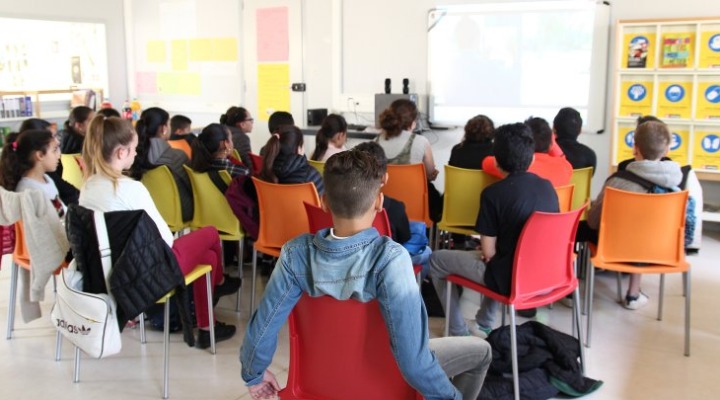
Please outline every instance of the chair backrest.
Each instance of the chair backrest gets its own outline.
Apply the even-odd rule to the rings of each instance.
[[[15,234],[15,247],[13,253],[13,259],[15,263],[26,269],[30,269],[30,259],[29,252],[27,248],[27,244],[24,237],[24,230],[23,226],[22,221],[19,221],[14,224]]]
[[[216,227],[221,236],[225,236],[230,238],[239,239],[242,235],[239,222],[229,205],[224,195],[215,185],[212,181],[207,172],[203,173],[196,172],[187,166],[184,167],[190,179],[192,187],[194,204],[194,213],[193,218],[190,224],[192,228],[200,228],[206,226],[212,226]]]
[[[71,184],[78,189],[80,189],[83,183],[83,174],[82,170],[81,165],[77,160],[80,159],[80,154],[61,154],[61,161],[63,169],[62,175],[62,179],[66,181]]]
[[[432,222],[429,218],[429,214],[427,178],[425,171],[424,164],[409,164],[405,165],[391,164],[387,166],[387,170],[389,177],[388,181],[382,188],[382,192],[395,199],[401,201],[405,204],[406,212],[410,220],[425,222],[427,226],[431,226]]]
[[[597,256],[606,262],[639,262],[666,265],[676,265],[685,261],[684,248],[684,232],[688,191],[683,191],[664,194],[652,194],[629,192],[607,187],[604,192],[597,250]]]
[[[325,162],[312,160],[308,159],[308,163],[318,171],[321,176],[323,176],[325,164]]]
[[[389,337],[377,300],[363,303],[352,300],[340,301],[326,295],[314,298],[304,294],[291,313],[289,321],[290,335],[290,363],[287,386],[281,394],[281,398],[362,400],[373,399],[416,400],[420,395],[403,379],[391,350]]]
[[[168,143],[169,146],[175,149],[181,150],[182,151],[187,155],[188,159],[192,159],[192,149],[189,143],[184,139],[179,139],[177,140],[169,140]]]
[[[571,210],[573,206],[573,199],[574,187],[573,183],[568,185],[554,187],[557,194],[559,204],[559,208],[560,212],[567,212]]]
[[[593,172],[593,167],[585,167],[587,168],[574,169],[572,174],[570,183],[574,185],[572,205],[572,209],[577,208],[591,200],[591,183]],[[581,216],[581,220],[585,220],[587,217],[588,210],[586,209]]]
[[[153,169],[146,171],[143,175],[141,181],[147,189],[160,213],[172,232],[176,232],[182,230],[185,226],[182,217],[182,212],[179,193],[177,185],[170,169],[165,165],[161,165]]]
[[[253,174],[258,177],[263,166],[263,160],[261,156],[257,154],[251,153],[250,152],[251,163],[252,161]]]
[[[291,239],[303,233],[308,233],[308,219],[303,203],[305,202],[317,206],[321,203],[314,184],[309,182],[300,184],[276,184],[263,181],[253,176],[253,182],[256,188],[259,210],[260,222],[257,245],[267,247],[278,248]]]
[[[526,222],[519,238],[515,254],[510,299],[516,306],[525,305],[531,307],[547,304],[546,299],[564,290],[563,296],[567,293],[567,289],[577,284],[574,267],[574,253],[575,237],[580,215],[586,206],[564,213],[554,213],[534,212]]]
[[[309,232],[313,234],[322,229],[334,226],[331,213],[327,212],[320,207],[306,203],[305,202],[304,204],[308,219]],[[379,234],[383,236],[391,236],[391,230],[386,210],[384,209],[377,213],[376,214],[372,226],[378,230]]]
[[[475,226],[480,205],[480,197],[483,190],[488,186],[498,181],[499,179],[481,170],[466,169],[445,165],[445,179],[444,202],[442,219],[440,225],[446,226],[471,227]]]

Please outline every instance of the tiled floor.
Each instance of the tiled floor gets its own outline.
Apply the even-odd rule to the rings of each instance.
[[[598,275],[595,302],[595,316],[592,347],[587,350],[587,376],[605,381],[605,385],[588,399],[711,399],[720,393],[720,326],[716,304],[720,299],[717,295],[720,290],[720,233],[708,233],[704,238],[701,254],[690,258],[693,268],[692,285],[692,354],[690,358],[683,356],[683,302],[680,276],[668,276],[666,284],[665,319],[656,322],[658,278],[645,279],[644,289],[651,297],[650,305],[638,311],[627,311],[614,302],[614,275]],[[148,344],[140,345],[137,330],[127,330],[123,335],[123,349],[120,354],[103,360],[82,359],[80,383],[72,383],[72,347],[65,345],[61,362],[54,362],[54,331],[47,317],[51,304],[44,302],[44,318],[27,324],[18,319],[12,340],[0,340],[0,399],[156,399],[161,397],[162,375],[162,338],[160,333],[150,331]],[[237,314],[233,311],[234,297],[223,299],[219,313],[220,320],[238,325],[240,332],[231,340],[218,344],[218,353],[214,356],[205,351],[187,347],[178,335],[173,335],[171,347],[170,396],[174,399],[250,399],[241,379],[238,352],[247,318],[247,314]],[[558,305],[553,310],[541,309],[537,319],[561,330],[570,329],[570,310]],[[271,368],[284,384],[287,377],[288,353],[287,328],[280,334],[279,349]],[[8,262],[4,260],[0,278],[0,321],[4,324],[7,316],[9,277]],[[443,321],[434,317],[431,321],[431,332],[436,335],[441,334]],[[246,311],[248,302],[246,297],[243,306]]]

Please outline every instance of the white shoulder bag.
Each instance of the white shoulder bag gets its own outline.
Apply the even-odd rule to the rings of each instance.
[[[116,354],[121,351],[121,336],[116,314],[116,305],[112,294],[90,294],[82,291],[82,273],[76,269],[74,259],[68,268],[62,269],[60,283],[57,287],[57,293],[56,302],[51,313],[51,318],[56,328],[62,335],[88,355],[95,358],[101,358]],[[95,225],[106,286],[109,292],[110,285],[108,280],[111,268],[111,253],[106,225],[103,212],[94,212]]]

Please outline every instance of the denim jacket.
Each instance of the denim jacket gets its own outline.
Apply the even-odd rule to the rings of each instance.
[[[389,335],[394,356],[405,379],[428,400],[443,399],[462,399],[462,395],[454,388],[428,347],[429,338],[427,314],[414,277],[410,257],[404,248],[387,237],[381,237],[373,227],[345,239],[328,239],[329,229],[323,229],[315,235],[302,235],[285,244],[257,310],[250,320],[240,353],[242,368],[242,377],[249,386],[260,383],[264,372],[270,364],[277,346],[278,332],[304,292],[314,297],[328,295],[340,300],[353,299],[364,303],[377,298]]]

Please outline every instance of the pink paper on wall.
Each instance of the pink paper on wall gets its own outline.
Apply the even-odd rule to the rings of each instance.
[[[286,62],[289,58],[288,12],[288,7],[273,7],[271,8],[261,8],[256,11],[257,57],[257,62]]]
[[[157,93],[157,77],[155,72],[136,72],[135,81],[136,89],[137,93],[153,94]]]

